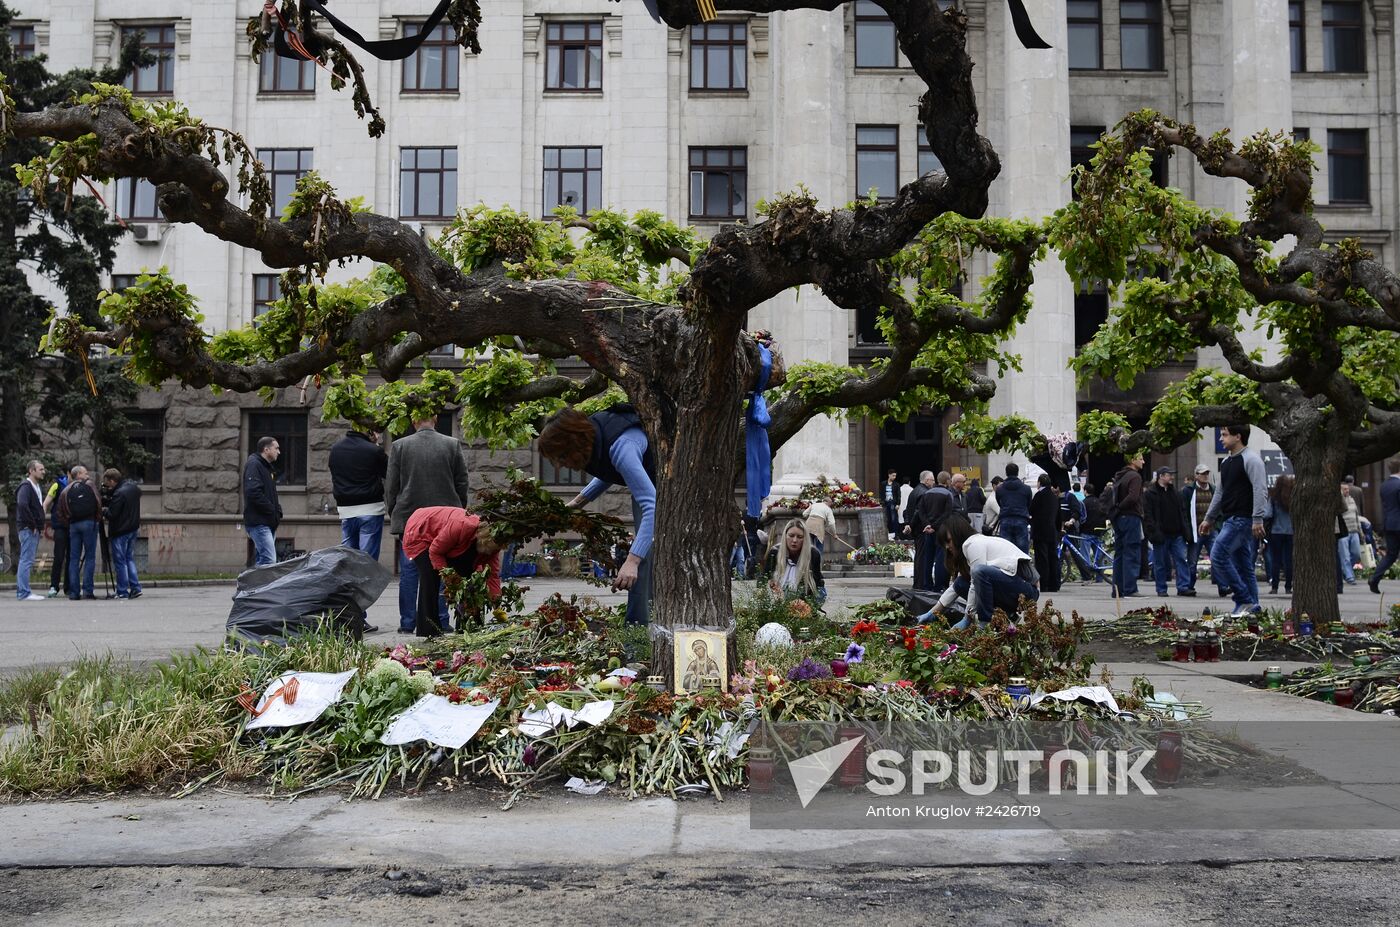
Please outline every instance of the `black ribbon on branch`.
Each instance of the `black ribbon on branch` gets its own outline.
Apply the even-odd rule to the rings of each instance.
[[[452,0],[441,0],[436,8],[428,17],[417,34],[388,40],[368,41],[354,29],[330,12],[322,0],[303,0],[305,6],[324,17],[338,34],[381,60],[399,60],[409,57],[417,50],[446,15]],[[278,56],[298,60],[309,60],[319,54],[320,49],[314,46],[315,39],[310,34],[301,37],[308,56],[287,42],[283,28],[276,28],[274,46]]]
[[[1024,48],[1029,49],[1048,49],[1052,47],[1038,35],[1022,0],[1008,0],[1014,31]]]

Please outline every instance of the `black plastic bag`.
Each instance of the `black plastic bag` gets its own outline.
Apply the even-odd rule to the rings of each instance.
[[[363,552],[343,546],[314,551],[273,565],[248,570],[239,575],[227,627],[229,635],[251,641],[271,641],[279,643],[314,630],[324,621],[358,641],[363,633],[366,612],[393,579],[390,571]]]

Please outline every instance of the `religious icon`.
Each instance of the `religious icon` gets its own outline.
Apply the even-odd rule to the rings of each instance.
[[[674,654],[675,693],[681,694],[698,692],[707,687],[707,677],[717,677],[720,689],[727,689],[726,646],[726,634],[722,631],[677,631],[675,635]]]

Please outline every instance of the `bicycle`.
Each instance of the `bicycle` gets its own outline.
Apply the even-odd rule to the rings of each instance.
[[[1077,568],[1081,576],[1092,573],[1096,582],[1110,581],[1112,570],[1112,558],[1097,534],[1073,534],[1067,533],[1062,536],[1059,549],[1061,584],[1074,581]]]

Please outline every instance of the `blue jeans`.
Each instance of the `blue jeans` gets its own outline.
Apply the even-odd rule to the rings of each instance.
[[[69,572],[70,598],[94,595],[94,582],[96,553],[98,538],[98,525],[95,519],[70,523],[69,530]]]
[[[1214,571],[1221,585],[1230,589],[1237,608],[1244,608],[1258,605],[1258,591],[1254,565],[1256,547],[1252,532],[1253,520],[1247,516],[1230,516],[1222,522],[1217,532],[1211,551],[1211,560]]]
[[[1118,596],[1137,594],[1142,552],[1143,526],[1141,517],[1134,515],[1121,515],[1112,520],[1115,534],[1115,548],[1113,560],[1113,582]]]
[[[1167,539],[1160,545],[1154,545],[1154,557],[1153,561],[1156,590],[1159,595],[1166,595],[1168,590],[1169,569],[1174,569],[1178,591],[1191,589],[1190,576],[1186,555],[1186,542],[1182,536]]]
[[[1289,533],[1280,534],[1275,532],[1271,537],[1271,546],[1274,553],[1270,564],[1268,573],[1270,586],[1276,588],[1279,583],[1280,573],[1284,578],[1286,589],[1290,591],[1293,584],[1293,534]]]
[[[654,546],[638,566],[638,575],[636,583],[629,589],[624,623],[631,625],[649,625],[649,612],[652,595],[652,571]],[[643,514],[640,506],[634,497],[632,501],[633,522],[634,526],[641,525]]]
[[[1355,579],[1354,565],[1360,561],[1360,535],[1353,532],[1344,537],[1337,540],[1338,561],[1344,581],[1348,584],[1355,584]]]
[[[999,608],[1014,619],[1019,601],[1022,597],[1032,601],[1039,600],[1039,590],[1032,584],[1015,576],[1008,575],[996,566],[985,563],[973,568],[969,585],[976,588],[977,620],[983,625],[991,620],[994,610]],[[966,627],[973,616],[969,615],[954,628]]]
[[[30,584],[30,576],[36,557],[41,531],[34,529],[23,529],[19,529],[20,550],[17,568],[17,599],[26,599],[33,593]]]
[[[117,597],[125,597],[133,593],[141,593],[142,589],[137,576],[137,571],[134,561],[133,548],[137,535],[136,530],[110,538],[111,554],[115,576],[116,591]]]
[[[342,535],[342,545],[362,551],[377,561],[380,555],[384,520],[383,515],[373,515],[341,519]]]
[[[400,550],[399,606],[400,618],[399,631],[411,634],[415,632],[417,620],[417,602],[419,586],[419,571],[415,563]],[[439,593],[439,626],[446,631],[449,621],[448,610],[444,597]]]
[[[1002,538],[1013,543],[1021,550],[1026,553],[1030,553],[1030,534],[1028,521],[1017,519],[1008,520],[1003,516],[999,525],[998,532]]]
[[[898,507],[897,502],[887,499],[884,503],[884,508],[886,519],[886,526],[888,531],[893,534],[897,534],[900,530],[898,516]]]
[[[268,526],[246,526],[245,529],[248,536],[255,546],[255,568],[272,565],[277,562],[275,546],[275,536],[272,528]]]

